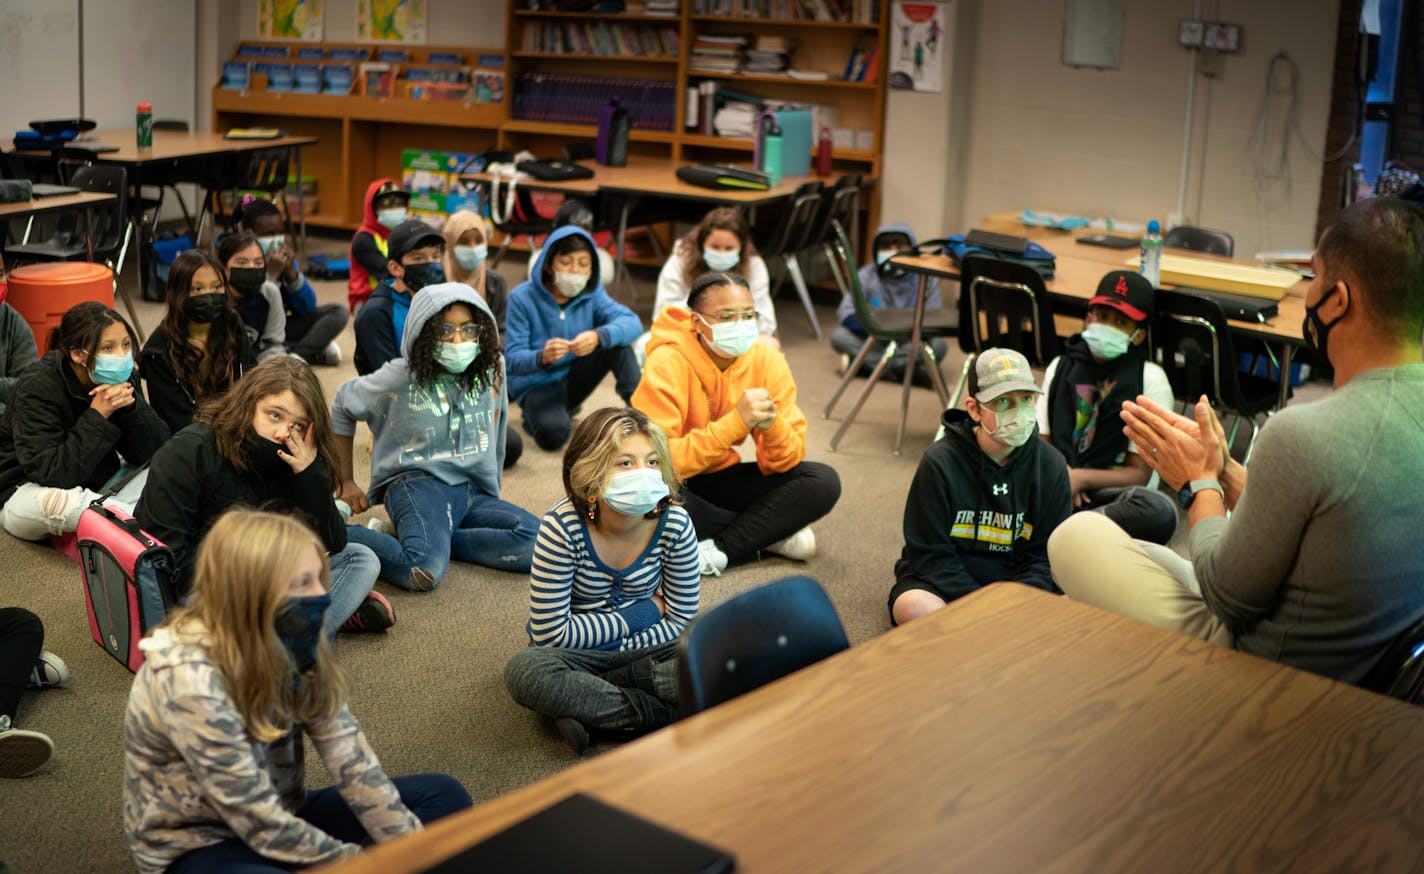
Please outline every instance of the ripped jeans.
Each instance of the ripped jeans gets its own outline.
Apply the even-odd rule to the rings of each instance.
[[[65,489],[23,482],[0,510],[0,525],[13,536],[27,541],[39,541],[51,536],[76,532],[80,516],[93,500],[98,499],[102,494],[82,487]],[[105,502],[131,515],[148,477],[148,470],[144,470]],[[131,469],[122,469],[108,482],[113,483],[132,473]]]
[[[488,567],[523,574],[529,573],[540,520],[524,509],[487,494],[470,483],[448,484],[422,470],[400,474],[387,487],[382,500],[399,539],[361,526],[348,526],[348,540],[368,546],[381,561],[381,578],[401,588],[411,588],[410,575],[413,568],[422,568],[437,583],[443,576],[451,558]]]

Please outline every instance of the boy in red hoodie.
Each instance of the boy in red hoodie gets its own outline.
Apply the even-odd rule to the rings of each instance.
[[[407,219],[410,194],[393,179],[383,178],[372,181],[366,193],[363,222],[354,236],[350,248],[350,271],[348,285],[348,301],[353,316],[380,282],[389,278],[387,267],[387,240],[391,230]]]

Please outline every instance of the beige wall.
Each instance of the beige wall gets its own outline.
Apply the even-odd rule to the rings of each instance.
[[[966,218],[1029,208],[1099,216],[1112,207],[1119,219],[1165,221],[1177,209],[1183,154],[1189,56],[1176,42],[1178,19],[1193,17],[1195,3],[1187,1],[1126,0],[1122,68],[1115,71],[1076,70],[1060,64],[1064,1],[994,0],[977,4],[969,114],[957,128],[969,137],[967,171],[960,201]],[[1242,24],[1244,51],[1224,58],[1222,75],[1215,80],[1197,78],[1186,222],[1232,232],[1239,256],[1265,249],[1308,248],[1312,246],[1321,164],[1306,152],[1323,152],[1338,6],[1331,0],[1256,0],[1204,3],[1206,17]],[[1297,115],[1300,135],[1290,137],[1289,181],[1266,182],[1251,159],[1251,136],[1262,114],[1267,62],[1278,50],[1286,50],[1301,67]]]

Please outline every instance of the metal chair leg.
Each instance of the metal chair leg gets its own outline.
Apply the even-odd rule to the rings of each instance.
[[[868,337],[847,370],[823,411],[823,418],[828,418],[842,394],[858,373],[864,361],[868,356],[870,350],[877,341],[874,337]]]
[[[799,263],[794,254],[783,255],[787,270],[793,281],[794,285],[808,316],[815,337],[818,341],[824,337],[810,297]]]
[[[850,290],[849,277],[844,276],[840,260],[834,256],[834,250],[830,243],[824,243],[822,249],[833,276],[839,290],[847,297],[851,294]]]
[[[840,440],[847,429],[856,417],[888,366],[896,350],[896,341],[890,341],[882,357],[869,378],[866,385],[857,399],[850,412],[837,429],[832,438],[830,446],[832,451],[836,451]]]
[[[933,348],[929,342],[923,342],[919,351],[929,369],[931,381],[943,405],[948,406],[949,394],[944,382],[943,375],[939,367],[939,363]]]
[[[967,384],[967,378],[971,368],[977,356],[976,354],[970,354],[966,360],[961,370],[961,373],[955,390],[947,407],[957,407]]]
[[[1261,428],[1257,423],[1256,416],[1251,417],[1251,433],[1243,462],[1243,466],[1249,464],[1256,440]]]

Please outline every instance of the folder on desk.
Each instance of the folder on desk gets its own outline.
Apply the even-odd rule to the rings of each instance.
[[[736,862],[730,854],[670,830],[580,792],[426,870],[424,874],[453,874],[475,870],[513,874],[624,874],[637,871],[658,872],[662,874],[721,874],[732,871]]]

